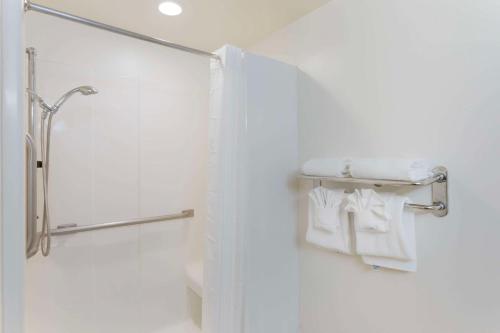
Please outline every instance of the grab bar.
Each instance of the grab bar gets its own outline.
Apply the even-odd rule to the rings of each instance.
[[[79,226],[75,224],[60,225],[50,231],[52,236],[58,236],[90,231],[104,229],[119,227],[128,226],[158,222],[185,218],[194,217],[194,209],[187,210],[183,210],[181,213],[143,218],[141,218],[127,220],[88,225],[83,225]]]
[[[35,142],[36,128],[36,105],[34,96],[30,95],[27,100],[28,112],[28,122],[26,138],[27,155],[26,180],[26,242],[26,257],[29,258],[36,254],[38,250],[39,240],[39,236],[37,228],[37,170],[38,166],[37,155],[37,150]],[[32,91],[36,91],[36,50],[32,47],[26,48],[28,70],[27,71],[27,88]]]
[[[36,148],[32,137],[30,134],[26,134],[26,150],[27,154],[26,183],[26,210],[27,208],[26,217],[26,255],[28,258],[32,256],[36,253],[36,249],[38,245],[37,232],[37,212],[36,189],[37,163]]]

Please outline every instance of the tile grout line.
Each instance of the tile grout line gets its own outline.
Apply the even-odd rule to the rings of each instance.
[[[95,172],[96,166],[96,155],[95,151],[96,141],[96,103],[95,99],[92,99],[91,126],[91,172],[91,223],[95,223],[96,207],[95,198],[96,184],[95,186],[96,179]],[[97,271],[95,261],[94,259],[96,254],[96,239],[93,233],[90,236],[90,240],[92,245],[90,262],[91,266],[91,271],[92,295],[93,303],[96,304],[98,300],[97,289]],[[93,325],[97,325],[97,312],[95,311],[95,307],[93,307],[92,315],[93,321]],[[97,81],[97,76],[94,68],[92,75],[94,79],[93,82]]]
[[[136,80],[137,105],[136,103],[137,116],[136,114],[137,120],[136,122],[137,126],[137,210],[138,216],[142,217],[142,208],[141,210],[142,203],[141,186],[142,180],[141,173],[142,149],[141,140],[142,136],[141,125],[141,77],[139,73]],[[141,296],[144,290],[142,274],[144,270],[142,256],[142,227],[140,224],[137,229],[137,241],[138,263],[138,275],[139,281],[138,285],[139,289],[139,321],[142,322],[144,314],[144,304]]]

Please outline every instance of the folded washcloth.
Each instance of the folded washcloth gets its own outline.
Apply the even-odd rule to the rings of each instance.
[[[329,176],[344,177],[348,175],[348,167],[349,159],[324,158],[322,159],[312,159],[303,164],[302,173],[306,175],[319,176]]]
[[[347,197],[347,201],[346,210],[354,213],[354,217],[356,240],[356,252],[363,256],[368,256],[383,257],[407,261],[416,260],[416,256],[414,234],[411,233],[411,227],[405,224],[414,225],[414,213],[405,211],[405,204],[409,199],[392,194],[379,194],[370,189],[365,189],[360,191],[358,190]]]
[[[349,167],[352,177],[357,178],[384,179],[404,180],[417,181],[430,177],[433,173],[432,171],[435,166],[430,161],[419,159],[354,159],[349,162]]]
[[[307,241],[316,245],[343,253],[351,254],[349,221],[347,212],[343,207],[345,195],[343,190],[330,190],[320,186],[310,191],[309,196],[309,220],[306,238]]]

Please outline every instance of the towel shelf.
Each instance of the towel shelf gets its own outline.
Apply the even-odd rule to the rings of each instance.
[[[444,167],[440,166],[433,169],[433,176],[423,180],[417,181],[413,181],[386,179],[374,179],[345,177],[323,176],[307,175],[303,174],[298,177],[308,180],[313,180],[315,187],[320,185],[322,181],[330,182],[354,184],[372,185],[377,187],[388,186],[432,186],[432,204],[417,204],[409,203],[405,205],[409,208],[424,211],[429,211],[436,216],[443,217],[448,214],[448,170]]]

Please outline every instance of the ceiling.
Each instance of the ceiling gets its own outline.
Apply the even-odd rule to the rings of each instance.
[[[302,16],[328,2],[330,0],[173,0],[182,5],[184,11],[181,15],[173,17],[162,15],[157,8],[161,0],[86,0],[82,1],[68,0],[32,0],[36,3],[119,27],[184,45],[205,50],[212,51],[228,43],[244,48],[252,45],[273,32]]]

